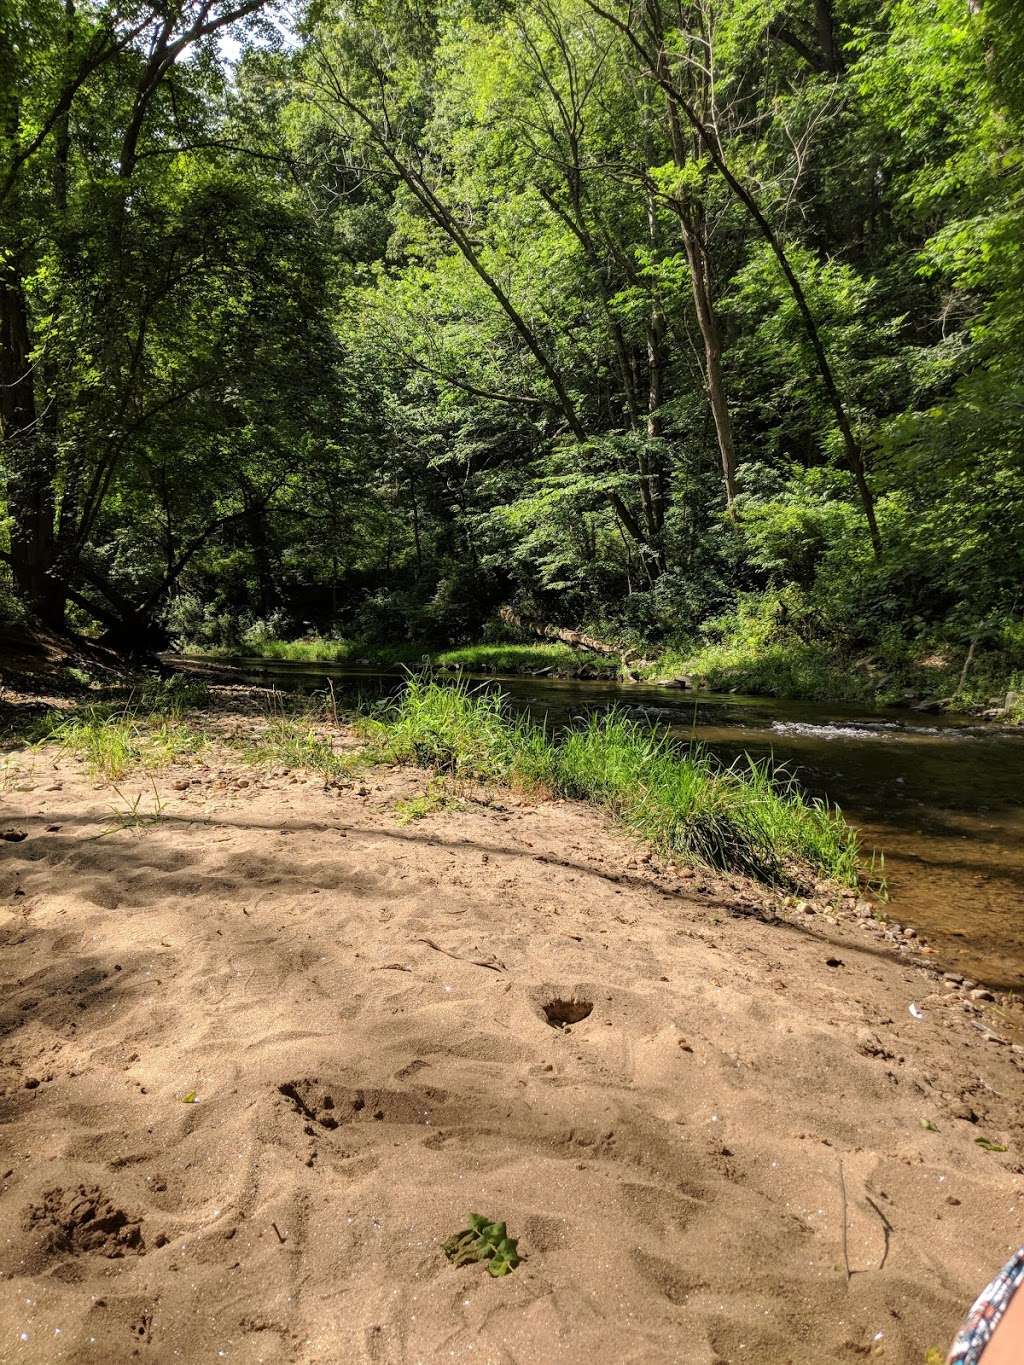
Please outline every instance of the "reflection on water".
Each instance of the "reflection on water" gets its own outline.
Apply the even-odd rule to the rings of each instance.
[[[845,707],[707,693],[674,693],[661,688],[519,677],[495,680],[517,703],[556,726],[595,709],[618,705],[637,718],[667,728],[681,742],[697,742],[729,763],[746,753],[780,763],[810,792],[840,805],[848,819],[860,830],[864,847],[884,853],[893,916],[923,932],[939,949],[943,963],[998,988],[1024,988],[1024,732],[1001,731],[972,722],[969,717],[931,716],[893,710],[880,715]],[[322,688],[328,676],[347,691],[375,693],[400,687],[402,675],[340,665],[287,664],[276,661],[240,659],[235,663],[250,680],[309,690]]]

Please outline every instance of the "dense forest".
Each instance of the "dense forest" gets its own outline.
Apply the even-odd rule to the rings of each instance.
[[[2,0],[0,7],[0,562],[0,613],[84,632],[137,652],[170,644],[231,649],[313,634],[371,649],[506,640],[527,621],[577,628],[643,655],[698,662],[714,681],[800,695],[945,695],[983,701],[1024,670],[1024,12],[1009,0],[314,0]]]

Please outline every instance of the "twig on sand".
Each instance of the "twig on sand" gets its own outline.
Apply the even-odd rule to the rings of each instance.
[[[877,1270],[883,1269],[889,1255],[891,1236],[894,1230],[885,1213],[869,1195],[865,1194],[866,1201],[878,1216],[883,1226],[884,1247],[882,1256]]]
[[[842,1235],[842,1248],[847,1284],[852,1277],[848,1251],[848,1206],[846,1186],[842,1160],[840,1157],[839,1164],[839,1179],[841,1195]]]
[[[287,1239],[281,1232],[276,1223],[272,1221],[271,1225],[277,1236],[280,1243],[284,1244]]]
[[[417,938],[412,942],[422,942],[432,949],[455,960],[464,961],[479,967],[498,972],[507,971],[506,965],[496,958],[488,961],[464,957],[453,953],[443,948],[431,939],[427,938]]]

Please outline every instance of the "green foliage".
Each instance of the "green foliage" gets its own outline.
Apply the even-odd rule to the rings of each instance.
[[[470,1213],[468,1217],[469,1226],[445,1241],[441,1246],[449,1261],[457,1268],[463,1265],[482,1261],[486,1263],[489,1274],[494,1277],[502,1277],[515,1269],[523,1259],[518,1250],[518,1240],[508,1236],[505,1222],[494,1222],[482,1215]]]
[[[62,751],[81,757],[91,772],[113,782],[136,769],[155,770],[200,752],[208,742],[202,733],[175,716],[126,708],[112,708],[107,705],[94,705],[71,713],[49,712],[41,718],[33,734],[37,743],[56,743]]]
[[[441,651],[432,655],[432,662],[437,665],[458,665],[470,671],[487,671],[512,673],[544,671],[566,672],[598,668],[615,670],[618,665],[615,657],[598,655],[557,643],[538,643],[534,644],[482,644]]]
[[[228,72],[214,34],[191,35],[192,4],[139,14],[136,40],[110,43],[128,21],[112,2],[13,1],[0,41],[1,478],[0,553],[18,591],[0,585],[0,616],[45,609],[136,648],[173,643],[274,657],[416,661],[425,654],[473,667],[547,666],[539,657],[474,653],[501,605],[562,625],[598,624],[606,635],[693,666],[719,684],[805,696],[895,698],[932,685],[965,701],[991,700],[1024,666],[1010,636],[1022,622],[1024,569],[1024,28],[1013,0],[831,1],[812,26],[797,0],[736,0],[644,10],[647,25],[663,25],[673,78],[698,114],[714,111],[717,154],[755,201],[759,221],[740,201],[687,121],[674,138],[663,91],[628,38],[583,0],[429,6],[311,4],[286,44],[260,12],[230,26],[241,56]],[[884,549],[873,554],[836,399],[863,458]],[[722,472],[722,410],[727,412],[740,495],[725,509]],[[141,54],[178,39],[184,46],[148,89]],[[717,416],[709,410],[709,354],[719,350],[722,371]],[[805,311],[764,230],[767,225],[806,298]],[[58,105],[69,74],[81,72],[65,119]],[[209,21],[228,23],[229,0],[211,0]],[[885,682],[850,665],[870,655]]]
[[[458,777],[505,782],[593,802],[607,809],[665,853],[721,869],[740,871],[771,883],[797,880],[809,870],[855,885],[858,873],[857,839],[836,810],[805,798],[793,782],[759,764],[723,769],[696,748],[681,755],[666,737],[613,711],[553,736],[513,713],[500,693],[413,679],[403,694],[361,725],[372,753],[387,761],[413,763]]]
[[[599,656],[556,643],[517,644],[513,643],[480,644],[441,650],[415,645],[397,646],[359,640],[340,640],[317,637],[294,640],[254,637],[250,632],[236,650],[229,647],[196,651],[195,646],[185,646],[188,650],[226,659],[241,654],[293,662],[370,663],[382,667],[397,664],[429,663],[434,666],[463,668],[468,671],[523,673],[542,671],[570,672],[598,667],[614,671],[619,665],[612,656]]]

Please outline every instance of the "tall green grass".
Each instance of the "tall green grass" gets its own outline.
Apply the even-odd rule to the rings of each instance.
[[[326,716],[322,715],[295,716],[277,714],[271,716],[260,731],[246,739],[232,742],[247,762],[290,769],[297,768],[317,773],[327,782],[349,779],[356,768],[366,761],[359,752],[335,750],[329,731],[325,732]]]
[[[47,713],[36,726],[32,738],[37,742],[57,743],[63,751],[82,757],[91,772],[114,782],[136,768],[154,770],[198,753],[208,742],[202,733],[179,717],[134,711],[128,709],[112,710],[108,705],[85,706],[71,713],[56,711]]]
[[[724,768],[700,750],[679,753],[668,737],[615,712],[594,716],[557,737],[512,712],[498,693],[413,679],[404,693],[361,725],[378,758],[432,767],[443,773],[539,788],[602,806],[662,851],[723,870],[740,871],[772,884],[805,880],[808,873],[855,885],[860,864],[857,837],[834,807],[807,799],[792,780],[780,777],[762,763]]]

